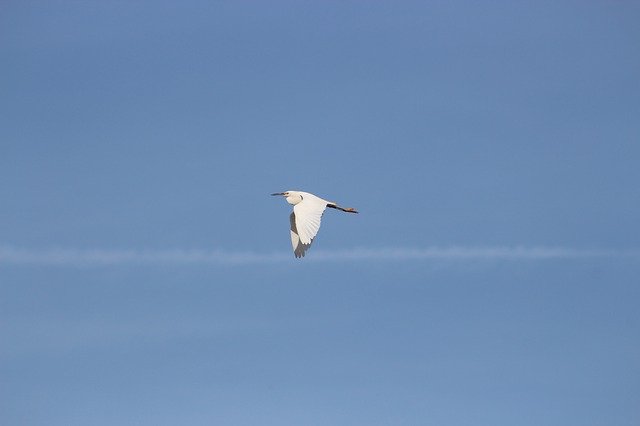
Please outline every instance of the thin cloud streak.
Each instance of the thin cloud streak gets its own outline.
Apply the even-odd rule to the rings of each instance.
[[[561,247],[527,247],[523,246],[503,247],[468,247],[455,246],[451,247],[433,247],[412,249],[408,248],[356,249],[335,253],[323,252],[317,254],[316,258],[330,260],[344,258],[358,260],[533,260],[556,259],[602,258],[633,257],[640,257],[640,251],[609,250],[599,249],[581,249]]]
[[[280,253],[233,252],[222,250],[142,250],[68,249],[56,248],[39,250],[0,246],[0,265],[51,266],[73,266],[77,267],[162,264],[183,265],[240,265],[281,263],[295,260],[292,254]],[[450,247],[405,248],[390,248],[368,249],[359,248],[331,251],[316,251],[301,262],[376,261],[498,261],[609,258],[627,258],[640,259],[640,250],[581,249],[562,247],[528,247],[522,246],[506,247],[468,247],[454,246]]]

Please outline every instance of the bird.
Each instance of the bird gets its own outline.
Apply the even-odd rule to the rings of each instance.
[[[346,208],[338,206],[335,202],[328,201],[308,192],[290,190],[285,192],[276,193],[270,194],[273,196],[283,196],[289,204],[293,205],[293,210],[290,216],[290,228],[291,240],[294,254],[296,258],[304,257],[306,252],[310,247],[320,227],[322,215],[327,207],[343,211],[349,213],[359,213],[353,208]]]

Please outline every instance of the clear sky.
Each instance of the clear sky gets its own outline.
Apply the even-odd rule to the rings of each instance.
[[[636,425],[640,423],[640,68],[640,6],[626,1],[249,2],[231,1],[5,1],[0,9],[0,410],[2,425],[492,425]],[[360,210],[359,216],[329,210],[313,247],[301,261],[291,254],[288,224],[290,205],[268,193],[300,189]]]

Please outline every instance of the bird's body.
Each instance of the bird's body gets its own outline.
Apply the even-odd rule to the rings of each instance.
[[[303,257],[313,241],[319,230],[322,216],[326,208],[329,207],[351,213],[357,213],[356,209],[339,207],[336,203],[325,200],[310,193],[299,191],[289,191],[281,193],[275,193],[271,195],[281,195],[285,197],[286,201],[294,206],[293,211],[290,216],[290,222],[291,240],[295,257]]]

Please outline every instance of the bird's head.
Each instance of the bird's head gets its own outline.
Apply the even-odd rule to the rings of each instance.
[[[270,194],[273,196],[284,196],[286,200],[289,204],[295,205],[301,202],[303,198],[299,192],[300,191],[285,191],[287,192],[277,193]]]

